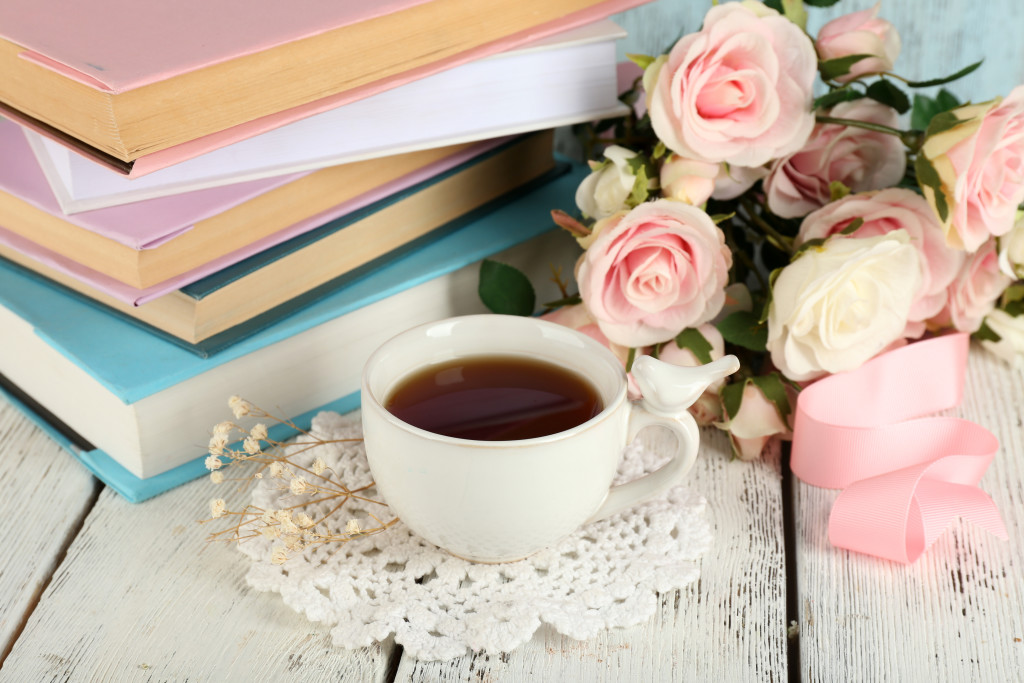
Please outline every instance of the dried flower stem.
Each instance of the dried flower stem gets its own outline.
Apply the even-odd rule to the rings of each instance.
[[[353,438],[322,439],[288,420],[279,418],[237,396],[230,399],[229,405],[235,417],[265,418],[286,426],[299,433],[298,440],[287,444],[270,438],[266,426],[261,423],[248,430],[234,422],[222,422],[214,427],[207,467],[212,470],[211,481],[216,484],[226,481],[239,481],[241,489],[267,477],[282,480],[281,490],[302,499],[296,504],[276,510],[266,510],[250,504],[240,510],[230,510],[222,498],[210,502],[211,517],[198,523],[205,524],[218,519],[230,519],[234,522],[225,528],[208,534],[208,541],[240,542],[255,538],[279,539],[283,544],[274,548],[270,561],[278,564],[286,562],[289,554],[317,544],[349,541],[354,537],[380,533],[398,523],[398,517],[385,521],[371,513],[365,513],[377,526],[363,528],[357,519],[349,519],[343,532],[335,533],[321,526],[333,516],[339,514],[350,501],[386,506],[384,502],[363,494],[375,486],[371,483],[352,489],[336,478],[337,474],[318,457],[310,467],[296,459],[314,448],[330,444],[361,441]],[[256,468],[247,477],[225,478],[223,468],[247,466]],[[337,504],[321,515],[311,516],[306,510],[336,500]],[[235,443],[241,443],[241,448],[229,448],[232,433],[236,435]]]

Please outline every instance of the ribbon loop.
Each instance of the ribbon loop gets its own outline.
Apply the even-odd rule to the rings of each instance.
[[[969,342],[966,334],[954,334],[912,344],[879,356],[853,371],[822,379],[801,392],[797,404],[791,460],[792,471],[804,482],[819,487],[844,489],[833,506],[829,524],[830,541],[836,546],[906,563],[915,561],[958,516],[966,517],[1001,538],[1007,538],[1005,527],[993,501],[977,485],[998,449],[998,440],[987,430],[970,421],[947,417],[918,417],[959,405],[961,400]]]

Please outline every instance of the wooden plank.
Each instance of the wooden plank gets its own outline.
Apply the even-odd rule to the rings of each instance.
[[[781,489],[777,453],[761,464],[732,461],[724,433],[706,429],[702,433],[706,446],[688,481],[694,490],[709,499],[708,513],[714,535],[713,547],[702,559],[700,580],[684,590],[662,596],[659,609],[650,622],[637,628],[606,632],[589,641],[575,641],[546,628],[537,632],[532,640],[509,654],[468,656],[447,662],[421,662],[403,656],[396,681],[489,681],[512,680],[581,681],[786,681],[786,624]]]
[[[208,515],[208,500],[233,493],[203,479],[134,506],[105,488],[3,667],[6,680],[229,681],[326,680],[383,681],[388,674],[392,643],[353,652],[332,646],[327,626],[313,624],[283,604],[279,595],[254,592],[244,581],[250,560],[229,545],[208,545],[205,539],[208,529],[192,522]]]
[[[6,522],[0,526],[0,615],[0,663],[9,650],[67,547],[93,502],[99,483],[61,447],[33,424],[4,397],[0,395],[0,510]]]
[[[995,500],[1005,520],[1011,541],[1005,543],[966,522],[956,522],[917,563],[907,566],[832,548],[827,541],[827,515],[837,493],[800,484],[794,489],[797,514],[801,674],[809,681],[848,681],[853,671],[858,680],[999,681],[1019,680],[1024,667],[1024,551],[1019,539],[1024,538],[1024,372],[1012,370],[976,346],[971,354],[964,404],[954,413],[988,427],[1000,440],[1002,449],[980,484]]]

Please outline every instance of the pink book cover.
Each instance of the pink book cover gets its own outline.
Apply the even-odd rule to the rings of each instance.
[[[412,6],[429,0],[348,0],[283,2],[279,0],[182,0],[168,4],[149,0],[92,0],[86,5],[79,0],[6,0],[0,3],[0,36],[29,50],[20,55],[99,89],[111,92],[125,91],[183,73]],[[372,95],[482,57],[506,51],[646,3],[651,0],[608,0],[586,9],[422,67],[246,123],[142,157],[132,164],[130,178],[143,175],[275,128]],[[11,116],[44,134],[53,135],[11,112]]]
[[[16,124],[0,120],[0,149],[5,150],[0,162],[0,190],[15,196],[44,211],[80,227],[139,250],[158,246],[189,230],[195,222],[218,213],[302,175],[298,174],[203,190],[66,216],[62,214],[49,186],[21,131]],[[297,223],[186,273],[145,289],[133,288],[44,248],[0,226],[0,243],[124,302],[138,305],[173,291],[282,242],[442,173],[508,140],[501,138],[482,142]]]

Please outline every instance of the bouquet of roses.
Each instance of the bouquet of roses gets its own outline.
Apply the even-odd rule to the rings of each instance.
[[[908,90],[943,85],[974,71],[979,62],[945,78],[914,82],[892,72],[901,45],[896,29],[872,8],[828,22],[814,39],[805,32],[806,14],[801,0],[743,1],[712,5],[699,32],[682,37],[665,56],[630,56],[644,71],[624,100],[633,106],[633,116],[592,127],[604,151],[576,193],[579,217],[553,210],[555,222],[575,235],[584,250],[575,269],[579,295],[567,296],[546,318],[576,328],[612,348],[628,368],[637,354],[651,354],[673,364],[694,365],[736,352],[744,367],[728,384],[713,387],[692,409],[699,422],[728,429],[737,456],[756,459],[770,438],[788,435],[795,395],[806,381],[852,369],[897,344],[950,329],[973,333],[985,346],[1016,365],[1024,356],[1024,235],[1024,87],[982,104],[963,104],[944,88],[933,98]],[[509,284],[506,270],[482,270],[481,295]],[[808,5],[833,5],[837,0],[806,0]]]

